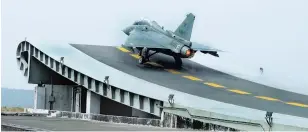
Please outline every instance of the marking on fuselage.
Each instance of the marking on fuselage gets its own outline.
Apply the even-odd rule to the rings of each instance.
[[[181,74],[181,72],[179,72],[173,69],[164,69],[167,71],[174,74]]]
[[[207,82],[203,84],[205,84],[216,88],[224,88],[226,87],[221,85],[214,83]]]
[[[287,104],[295,106],[304,107],[308,108],[308,105],[306,104],[299,103],[293,102],[284,102]]]
[[[245,95],[250,94],[252,94],[244,91],[243,91],[235,89],[229,89],[228,91],[235,93]]]
[[[139,57],[142,57],[137,54],[130,54],[131,56],[137,59],[141,58]]]
[[[129,52],[130,52],[130,51],[122,47],[118,47],[116,48],[122,51],[123,52],[127,52],[125,53]]]
[[[202,80],[196,77],[192,76],[188,76],[190,75],[186,76],[182,76],[185,78],[195,81],[202,81]]]
[[[272,97],[260,96],[254,96],[254,97],[265,100],[272,101],[281,101],[279,99],[271,98]]]

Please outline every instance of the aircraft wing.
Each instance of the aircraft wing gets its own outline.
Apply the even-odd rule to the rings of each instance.
[[[224,52],[221,50],[217,49],[210,46],[207,46],[207,45],[194,42],[192,42],[192,44],[191,48],[194,50],[199,51],[205,54],[209,53],[210,54],[214,56],[218,57],[220,56],[216,53],[218,52]]]

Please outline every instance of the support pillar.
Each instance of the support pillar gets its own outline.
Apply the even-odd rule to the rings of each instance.
[[[171,122],[170,120],[171,124],[170,122],[170,128],[173,128],[173,120],[174,116],[175,115],[171,114]]]
[[[174,115],[174,128],[177,128],[177,115]]]
[[[163,125],[164,121],[164,116],[165,112],[163,111],[161,112],[161,116],[160,123],[161,127],[165,126]]]
[[[75,95],[75,111],[77,112],[81,112],[81,89],[79,88],[77,88]]]
[[[36,86],[34,92],[34,109],[46,109],[46,102],[47,98],[46,100],[47,97],[46,92],[46,88],[41,86]]]
[[[86,113],[89,114],[91,113],[90,109],[91,111],[91,91],[89,90],[87,90],[87,95],[86,108]]]
[[[35,87],[34,90],[34,107],[33,105],[34,109],[37,109],[37,87]]]
[[[75,106],[75,100],[76,96],[75,98],[76,93],[75,95],[75,89],[77,88],[73,87],[72,86],[71,95],[71,112],[75,112],[75,108],[74,110]]]
[[[96,114],[100,114],[100,103],[101,105],[100,95],[99,95],[95,93],[90,90],[87,90],[86,105],[86,113],[88,114],[92,113]]]
[[[37,91],[37,87],[35,87],[34,92],[34,109],[37,109],[37,99],[38,95],[37,97],[38,92]]]
[[[73,87],[72,90],[72,104],[71,108],[72,110],[70,111],[75,112],[81,112],[81,87]]]

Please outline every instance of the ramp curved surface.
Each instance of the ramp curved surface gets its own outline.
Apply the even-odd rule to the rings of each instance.
[[[183,59],[183,70],[175,70],[173,66],[174,61],[173,58],[159,54],[152,56],[151,61],[156,63],[150,64],[149,67],[139,65],[137,61],[138,56],[130,51],[121,47],[121,49],[115,48],[117,47],[107,46],[73,44],[72,44],[72,46],[93,58],[105,64],[136,77],[147,81],[153,83],[172,89],[194,95],[201,97],[251,108],[285,114],[303,117],[308,117],[308,105],[303,103],[308,103],[308,96],[299,94],[270,87],[252,82],[242,79],[217,71],[194,62],[187,59]]]
[[[272,110],[274,113],[275,122],[289,125],[302,126],[308,123],[307,116],[307,96],[279,90],[243,80],[203,66],[184,59],[184,69],[180,71],[172,70],[173,59],[163,56],[156,56],[152,61],[158,63],[152,63],[144,67],[139,65],[135,59],[139,57],[123,48],[107,46],[76,44],[69,45],[65,42],[58,42],[52,41],[44,42],[31,40],[31,44],[27,41],[22,41],[17,48],[17,61],[20,69],[29,81],[29,76],[30,70],[27,68],[32,64],[31,60],[35,58],[39,62],[45,65],[56,73],[73,81],[96,93],[109,98],[112,98],[110,89],[106,96],[104,90],[101,90],[105,77],[110,76],[109,81],[110,85],[114,86],[115,94],[119,96],[113,99],[124,104],[155,115],[160,116],[161,108],[157,108],[153,105],[168,101],[168,94],[175,94],[175,103],[182,106],[203,110],[210,112],[241,118],[248,120],[258,120],[264,121],[265,112]],[[148,106],[144,106],[143,110],[138,102],[140,96],[146,99]],[[59,61],[61,57],[64,57],[64,69],[59,68]],[[122,101],[120,96],[121,91],[126,95]],[[136,95],[137,98],[130,99],[130,94]],[[136,105],[131,105],[129,101],[136,101]],[[155,100],[155,104],[151,104],[151,100]],[[249,86],[254,86],[249,90]],[[98,81],[99,85],[95,85]],[[274,99],[275,93],[277,94]],[[258,95],[258,98],[254,97]]]

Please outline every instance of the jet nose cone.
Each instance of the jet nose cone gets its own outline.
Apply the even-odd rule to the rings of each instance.
[[[127,35],[129,35],[130,31],[126,28],[121,30]]]
[[[122,30],[126,35],[129,35],[131,31],[132,31],[134,27],[132,26],[128,26],[130,27],[126,27],[126,28]]]
[[[129,35],[129,32],[127,30],[123,29],[122,31],[127,35]]]

